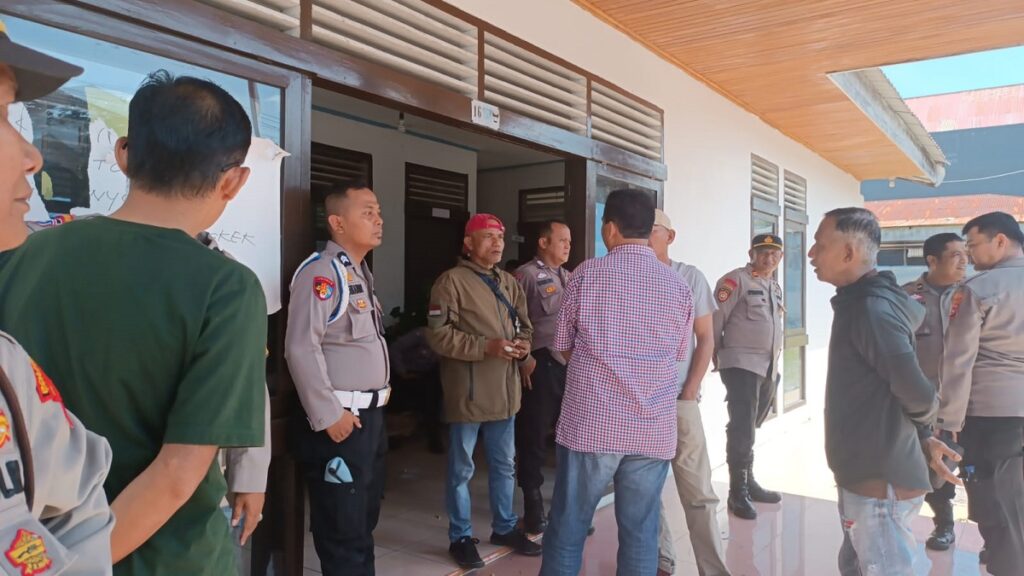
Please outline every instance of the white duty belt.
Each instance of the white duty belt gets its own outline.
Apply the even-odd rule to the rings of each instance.
[[[350,410],[354,415],[358,415],[360,410],[364,409],[384,407],[388,404],[392,388],[389,386],[382,389],[370,392],[348,391],[334,391],[333,393],[343,407]]]

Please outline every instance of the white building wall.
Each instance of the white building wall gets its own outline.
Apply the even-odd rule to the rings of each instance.
[[[331,108],[330,95],[325,94],[315,102],[312,117],[312,141],[371,154],[373,158],[373,186],[382,206],[384,221],[384,240],[382,245],[374,251],[374,272],[380,300],[385,311],[402,304],[404,288],[405,218],[404,210],[405,190],[405,163],[411,163],[468,174],[470,211],[475,211],[477,180],[477,155],[473,151],[399,132],[395,129],[376,126],[335,115],[332,110],[343,110],[342,105]]]
[[[809,244],[822,213],[834,207],[863,204],[857,180],[802,145],[789,138],[568,0],[519,0],[515,2],[496,2],[492,0],[448,0],[451,4],[602,77],[661,107],[665,112],[665,163],[669,166],[664,206],[680,232],[671,256],[699,266],[713,283],[724,273],[745,263],[750,231],[750,153],[755,153],[808,179]],[[808,405],[767,423],[759,437],[760,443],[785,430],[789,423],[820,415],[822,409],[826,353],[831,317],[829,301],[834,289],[818,282],[808,268],[806,319],[810,342],[807,355]],[[713,464],[724,463],[724,390],[715,374],[706,378],[703,412]]]

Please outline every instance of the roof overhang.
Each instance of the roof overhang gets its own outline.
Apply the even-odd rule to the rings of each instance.
[[[943,156],[918,120],[909,110],[877,69],[883,66],[1024,44],[1024,13],[1018,0],[990,0],[967,9],[963,3],[940,0],[908,0],[904,2],[877,2],[838,0],[775,2],[684,2],[677,0],[573,0],[574,2],[771,125],[860,180],[904,178],[934,184],[940,183],[944,170]],[[830,77],[844,71],[858,71],[845,80],[835,81]]]
[[[921,122],[910,109],[879,67],[862,70],[829,74],[830,78],[850,99],[907,157],[917,167],[921,174],[906,176],[907,179],[934,186],[940,185],[944,178],[948,162],[943,152]]]

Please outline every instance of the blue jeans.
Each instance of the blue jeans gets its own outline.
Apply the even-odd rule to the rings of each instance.
[[[507,534],[515,528],[518,518],[513,509],[515,482],[514,418],[481,423],[450,423],[450,439],[446,501],[450,524],[449,537],[451,542],[473,535],[471,521],[471,502],[469,483],[475,471],[473,456],[479,431],[483,433],[486,458],[489,470],[489,491],[493,531],[498,534]]]
[[[858,495],[842,488],[838,488],[839,496],[838,506],[844,533],[844,540],[839,553],[839,571],[842,576],[914,576],[914,563],[916,544],[911,528],[911,520],[920,513],[924,496],[906,500],[897,500],[893,488],[889,487],[887,499],[877,499]]]
[[[598,504],[608,484],[614,481],[615,495],[615,511],[618,529],[617,575],[622,576],[654,576],[658,567],[658,536],[661,493],[668,471],[669,461],[636,456],[576,452],[559,445],[557,449],[557,470],[549,525],[545,533],[541,576],[577,576],[581,568],[584,544]]]

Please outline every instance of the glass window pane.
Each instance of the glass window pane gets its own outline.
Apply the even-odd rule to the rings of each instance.
[[[601,232],[605,204],[610,193],[617,190],[626,188],[647,191],[657,201],[657,191],[632,184],[627,182],[604,176],[598,174],[597,179],[597,187],[595,201],[595,235],[594,256],[599,257],[607,254],[607,249],[602,239]]]
[[[33,48],[83,67],[84,73],[70,81],[56,92],[36,101],[12,106],[10,117],[13,124],[40,149],[45,160],[44,169],[30,181],[35,191],[28,220],[44,220],[55,214],[106,213],[116,208],[126,195],[126,180],[113,161],[113,145],[118,138],[127,134],[129,100],[149,73],[162,69],[177,76],[188,75],[210,80],[222,87],[244,107],[253,121],[254,134],[281,145],[282,89],[220,72],[13,17],[4,17],[10,36]]]
[[[761,212],[752,211],[752,235],[765,234],[777,234],[777,218],[773,215],[766,214]]]
[[[804,225],[797,223],[787,222],[784,242],[785,250],[784,264],[785,268],[784,282],[785,314],[785,326],[787,330],[805,327],[804,316],[804,310],[806,275],[806,235]]]
[[[783,398],[784,406],[788,407],[805,399],[805,385],[804,380],[805,372],[804,368],[805,356],[805,347],[802,346],[785,349],[783,355]]]

